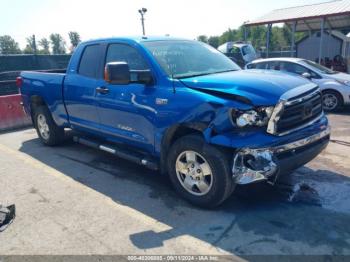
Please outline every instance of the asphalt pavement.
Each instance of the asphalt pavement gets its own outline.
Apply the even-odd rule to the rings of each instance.
[[[0,255],[45,255],[134,254],[202,254],[211,255],[228,254],[238,258],[250,255],[350,255],[350,109],[342,113],[328,115],[332,128],[332,139],[327,149],[314,160],[274,186],[262,184],[242,186],[221,206],[213,210],[199,209],[182,200],[173,190],[167,177],[102,152],[74,143],[68,138],[64,145],[57,147],[45,147],[39,141],[33,128],[0,134],[0,204],[16,204],[17,216],[13,224],[0,234]]]

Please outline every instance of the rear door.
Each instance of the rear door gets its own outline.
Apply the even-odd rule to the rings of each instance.
[[[64,97],[69,117],[70,124],[74,128],[80,129],[99,130],[99,121],[97,107],[96,89],[98,85],[98,80],[102,78],[102,72],[103,46],[99,44],[93,44],[91,45],[87,45],[84,49],[76,72],[68,72],[64,85]]]

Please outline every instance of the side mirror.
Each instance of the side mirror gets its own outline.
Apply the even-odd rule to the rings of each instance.
[[[121,85],[130,83],[130,70],[128,64],[125,62],[108,62],[105,67],[104,78],[106,82],[113,84],[117,84]]]
[[[301,76],[305,78],[310,79],[312,78],[310,73],[306,72],[304,72]]]

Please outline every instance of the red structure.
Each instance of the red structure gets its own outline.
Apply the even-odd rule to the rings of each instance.
[[[23,108],[21,104],[21,94],[17,94],[15,95],[0,96],[0,131],[17,128],[25,126],[30,124],[31,120],[29,116],[28,116],[24,113]]]

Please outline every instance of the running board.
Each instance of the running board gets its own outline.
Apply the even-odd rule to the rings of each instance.
[[[110,145],[102,144],[95,140],[84,138],[76,136],[73,136],[73,141],[74,141],[83,145],[87,146],[107,152],[115,155],[116,156],[124,159],[138,164],[146,167],[153,170],[157,170],[159,169],[158,164],[154,161],[147,158],[143,155],[140,153],[130,151],[123,149],[118,148],[115,146]]]

